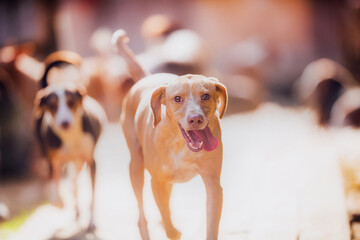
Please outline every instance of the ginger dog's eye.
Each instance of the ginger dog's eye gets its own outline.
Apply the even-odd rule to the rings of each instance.
[[[182,102],[183,100],[183,98],[179,96],[175,96],[174,101],[177,102]]]
[[[210,99],[210,95],[209,94],[206,94],[202,95],[201,99],[204,100],[209,100]]]

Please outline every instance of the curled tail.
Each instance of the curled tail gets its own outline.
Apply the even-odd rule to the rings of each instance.
[[[82,60],[81,56],[74,52],[70,51],[56,51],[48,56],[45,60],[45,70],[42,78],[40,82],[41,86],[39,87],[44,88],[48,86],[47,77],[49,72],[51,68],[60,66],[61,65],[74,65],[78,67],[81,65]]]
[[[115,48],[117,53],[125,59],[130,74],[135,81],[137,81],[149,75],[149,73],[142,68],[131,49],[128,47],[127,43],[129,39],[124,30],[120,29],[115,32],[114,33],[112,37],[112,43]]]

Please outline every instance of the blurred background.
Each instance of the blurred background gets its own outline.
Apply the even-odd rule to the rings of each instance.
[[[2,0],[0,4],[0,217],[0,239],[57,239],[140,239],[137,228],[137,210],[128,175],[129,154],[118,121],[120,115],[122,98],[133,82],[121,57],[114,55],[110,44],[111,34],[119,28],[125,29],[130,39],[129,45],[142,65],[151,72],[193,73],[216,77],[228,87],[229,106],[223,122],[224,162],[222,177],[224,192],[223,214],[219,239],[357,239],[357,224],[348,225],[360,208],[360,202],[355,197],[360,187],[360,152],[357,145],[360,139],[357,129],[360,125],[360,94],[347,92],[358,88],[360,76],[360,0],[184,0],[180,1],[172,0]],[[110,120],[99,143],[95,154],[99,167],[96,195],[97,231],[92,237],[81,231],[81,225],[68,227],[71,211],[61,211],[49,205],[44,163],[36,146],[31,121],[34,99],[44,68],[43,60],[55,50],[69,50],[79,53],[83,58],[82,74],[89,94],[102,104]],[[172,206],[174,223],[183,233],[183,239],[205,239],[205,193],[199,177],[174,189]],[[155,239],[166,239],[148,184],[145,184],[150,235]],[[88,180],[85,175],[79,183],[88,189]],[[85,211],[89,193],[82,193]]]

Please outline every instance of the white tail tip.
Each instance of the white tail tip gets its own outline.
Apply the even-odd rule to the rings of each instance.
[[[120,30],[115,31],[112,36],[111,42],[113,46],[116,50],[118,52],[121,45],[121,44],[129,42],[129,39],[126,33],[123,29],[118,29]]]

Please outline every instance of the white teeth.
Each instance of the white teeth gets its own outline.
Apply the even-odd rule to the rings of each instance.
[[[200,146],[198,147],[193,146],[193,144],[191,143],[189,143],[190,145],[193,149],[198,149],[196,150],[201,149],[201,148],[203,144],[203,140],[201,143],[200,141]]]
[[[194,149],[200,149],[192,145],[192,143],[190,143],[190,146]]]
[[[191,148],[195,149],[193,150],[198,150],[202,148],[203,142],[202,140],[197,148],[196,146],[195,146],[190,142],[194,140],[183,127],[179,124],[180,128],[184,134],[184,138],[186,135],[187,139],[187,140]]]

